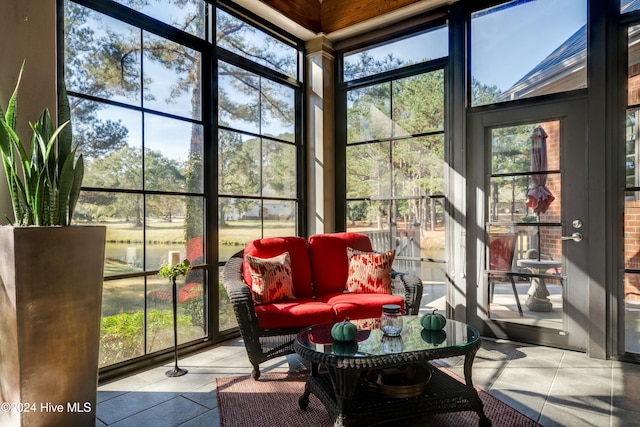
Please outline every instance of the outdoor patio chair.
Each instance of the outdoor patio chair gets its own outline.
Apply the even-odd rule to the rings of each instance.
[[[507,272],[511,272],[515,253],[517,234],[491,234],[489,246],[489,272],[488,276],[489,296],[489,307],[488,311],[490,312],[490,307],[493,302],[494,292],[496,283],[510,281],[520,317],[523,313],[516,286],[513,274],[507,274]]]

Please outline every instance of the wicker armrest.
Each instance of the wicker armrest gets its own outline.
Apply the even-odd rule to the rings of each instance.
[[[392,271],[392,293],[396,295],[400,295],[404,296],[405,302],[405,310],[408,315],[417,315],[419,311],[421,301],[423,292],[423,285],[421,279],[415,274]]]
[[[245,346],[249,360],[253,367],[252,375],[255,380],[260,377],[259,363],[278,357],[293,353],[293,341],[300,328],[278,329],[270,329],[260,330],[258,326],[258,319],[255,311],[253,299],[249,287],[244,282],[242,266],[245,251],[240,251],[232,256],[226,263],[223,273],[223,282],[237,319],[239,330]]]
[[[259,334],[258,322],[250,289],[244,282],[242,271],[243,251],[240,251],[232,256],[226,263],[223,273],[223,283],[234,310],[242,337],[246,344],[253,344],[259,346]]]

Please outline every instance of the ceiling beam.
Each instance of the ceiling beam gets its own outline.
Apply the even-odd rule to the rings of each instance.
[[[350,1],[340,0],[323,0],[321,6],[321,24],[322,32],[326,34],[341,30],[356,24],[381,16],[399,9],[423,1],[421,0],[388,0],[384,1],[376,0],[354,0]]]
[[[351,0],[347,1],[343,0],[260,0],[260,2],[274,9],[301,26],[317,34],[322,33],[328,34],[383,15],[414,4],[421,3],[427,4],[438,3],[431,0]]]
[[[317,34],[323,32],[321,21],[321,2],[318,0],[259,0],[263,3],[278,11],[286,17],[305,28]]]

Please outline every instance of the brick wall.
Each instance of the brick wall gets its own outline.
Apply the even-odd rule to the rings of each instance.
[[[634,200],[627,200],[625,203],[624,226],[624,250],[625,268],[630,269],[640,269],[640,201]],[[640,104],[640,64],[635,64],[629,67],[628,73],[629,77],[628,82],[628,105],[636,105]],[[640,302],[640,274],[626,274],[625,278],[624,297],[626,301]]]
[[[640,104],[640,64],[635,64],[629,68],[628,91],[628,105],[635,105]]]
[[[539,124],[547,134],[547,153],[548,171],[560,170],[560,121],[553,121]],[[545,213],[540,214],[539,222],[560,222],[562,201],[560,174],[549,174],[547,178],[547,186],[555,198]],[[556,260],[562,260],[562,243],[560,239],[562,230],[558,227],[544,227],[540,229],[540,252],[550,256]]]
[[[640,269],[640,201],[625,201],[624,229],[624,246],[625,268],[630,269]],[[629,301],[640,302],[640,274],[625,274],[625,300]]]

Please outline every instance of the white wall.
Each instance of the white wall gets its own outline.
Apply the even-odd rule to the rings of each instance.
[[[306,48],[307,52],[306,58],[307,72],[306,78],[307,92],[307,114],[305,120],[307,147],[307,184],[306,190],[308,214],[307,218],[308,234],[335,232],[335,160],[334,120],[335,102],[333,91],[335,84],[333,77],[334,60],[332,43],[323,35],[307,42]]]
[[[18,102],[18,134],[28,142],[31,136],[29,122],[34,122],[44,107],[48,107],[55,115],[56,95],[56,0],[2,0],[2,11],[0,15],[0,50],[2,57],[0,61],[0,104],[4,111],[15,84],[22,61],[26,61]],[[6,216],[12,218],[12,210],[6,184],[5,172],[0,161],[0,225],[7,224]]]

